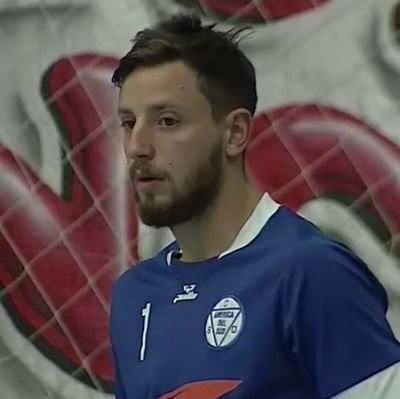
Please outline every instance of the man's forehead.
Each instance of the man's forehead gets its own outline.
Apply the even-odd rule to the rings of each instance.
[[[175,101],[166,101],[162,102],[154,102],[146,104],[142,102],[139,107],[147,112],[160,112],[164,110],[180,109],[184,110],[186,108],[184,104]],[[126,115],[135,113],[134,107],[136,109],[134,102],[120,102],[118,108],[118,115]]]
[[[120,91],[119,100],[120,114],[127,110],[139,113],[150,111],[158,111],[168,108],[172,108],[184,111],[184,110],[195,107],[199,109],[204,105],[208,106],[208,102],[199,89],[198,84],[197,75],[188,67],[183,62],[175,61],[159,65],[140,67],[129,75],[123,83]]]
[[[167,87],[172,90],[186,90],[198,85],[197,84],[197,75],[193,70],[188,67],[181,61],[170,62],[151,66],[142,66],[133,71],[126,79],[123,85],[127,88],[134,86],[135,87],[146,87],[148,88]]]
[[[194,103],[200,106],[200,102],[204,101],[200,92],[195,92],[189,88],[184,82],[177,82],[176,84],[156,85],[152,85],[151,87],[131,85],[130,86],[128,81],[122,85],[119,97],[119,108],[121,112],[133,108],[137,108],[155,111],[159,111],[168,108],[182,109],[183,110],[193,106]]]

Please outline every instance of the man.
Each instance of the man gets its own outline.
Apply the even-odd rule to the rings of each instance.
[[[129,52],[121,61],[113,76],[113,83],[120,87],[119,114],[124,134],[124,146],[140,218],[146,225],[170,227],[177,240],[152,259],[141,262],[123,275],[115,285],[111,309],[111,339],[116,369],[116,398],[121,399],[179,398],[204,399],[223,398],[272,399],[334,398],[395,399],[400,391],[400,348],[385,318],[387,300],[384,290],[360,259],[344,247],[328,239],[314,226],[258,190],[245,175],[244,158],[257,101],[255,73],[253,66],[237,46],[241,31],[219,32],[212,26],[203,26],[198,17],[180,15],[138,33]]]

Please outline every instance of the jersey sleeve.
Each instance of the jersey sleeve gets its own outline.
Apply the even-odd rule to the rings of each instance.
[[[110,307],[109,330],[109,334],[112,356],[114,371],[114,391],[115,399],[128,399],[123,383],[122,376],[120,368],[120,362],[118,356],[118,352],[117,348],[118,338],[122,331],[122,327],[119,321],[122,308],[121,309],[121,304],[123,300],[123,291],[120,287],[124,276],[121,276],[119,280],[114,285],[112,294],[111,299]]]
[[[283,320],[285,341],[293,358],[315,396],[319,398],[332,398],[367,380],[400,361],[400,346],[393,333],[385,316],[387,308],[387,298],[384,289],[360,259],[340,245],[331,244],[311,246],[296,253],[284,279],[283,302],[284,313]],[[377,398],[373,396],[362,399]]]
[[[118,365],[118,361],[115,355],[114,351],[113,350],[114,370],[114,391],[115,399],[128,399],[124,389],[119,369]]]

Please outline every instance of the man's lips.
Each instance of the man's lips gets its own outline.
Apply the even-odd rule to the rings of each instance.
[[[164,179],[160,177],[152,176],[139,176],[141,177],[136,177],[134,181],[135,187],[140,191],[150,191],[157,187],[158,185],[164,181]]]

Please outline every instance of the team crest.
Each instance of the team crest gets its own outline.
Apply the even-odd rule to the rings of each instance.
[[[238,300],[232,297],[226,297],[221,300],[214,306],[207,319],[205,327],[205,332],[208,344],[213,347],[218,348],[226,347],[234,342],[238,337],[242,329],[243,325],[244,314],[242,305],[240,304]]]

